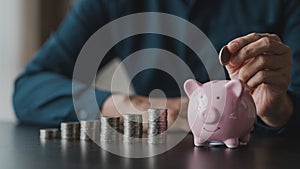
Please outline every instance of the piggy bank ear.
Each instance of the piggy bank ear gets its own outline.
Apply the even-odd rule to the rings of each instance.
[[[243,85],[241,81],[240,80],[234,79],[235,80],[230,80],[225,86],[227,90],[227,92],[231,92],[230,93],[235,95],[237,98],[240,97],[243,91]]]
[[[190,97],[195,90],[200,86],[202,85],[201,83],[193,79],[188,79],[184,84],[184,89],[188,97]]]

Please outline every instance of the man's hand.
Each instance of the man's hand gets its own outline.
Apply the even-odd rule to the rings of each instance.
[[[188,98],[184,97],[185,98],[167,98],[169,99],[161,98],[149,98],[144,96],[132,95],[130,96],[126,95],[116,94],[110,96],[104,103],[102,107],[101,114],[107,116],[122,116],[122,114],[143,114],[143,118],[147,120],[147,112],[148,108],[168,108],[168,126],[170,127],[176,119],[177,116],[179,121],[180,126],[176,127],[183,130],[189,130],[188,124],[186,122],[186,114],[188,102]],[[179,112],[183,112],[179,115],[183,116],[178,116]],[[147,129],[147,125],[144,129],[145,130]]]
[[[292,114],[293,110],[292,103],[287,93],[288,85],[290,81],[290,73],[292,65],[292,58],[291,56],[292,52],[290,48],[281,42],[280,38],[274,34],[261,34],[254,33],[232,40],[227,46],[229,51],[231,54],[230,60],[226,67],[232,79],[241,79],[250,89],[257,108],[257,114],[266,124],[272,127],[281,127],[288,121]]]

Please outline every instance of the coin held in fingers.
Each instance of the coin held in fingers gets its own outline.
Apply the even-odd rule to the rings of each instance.
[[[227,65],[229,63],[231,54],[229,51],[227,46],[224,46],[220,51],[219,56],[219,60],[222,65]]]

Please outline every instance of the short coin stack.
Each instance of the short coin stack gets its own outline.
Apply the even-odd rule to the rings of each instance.
[[[47,129],[40,129],[40,138],[43,139],[55,139],[59,138],[59,129],[55,128],[51,128]]]
[[[117,141],[118,139],[118,134],[120,119],[120,117],[115,117],[101,116],[100,119],[100,141],[109,142],[113,141]]]
[[[167,109],[157,109],[151,108],[149,109],[148,110],[148,143],[165,143],[166,141],[166,133],[164,133],[167,129],[168,126],[167,119],[168,114]]]
[[[100,133],[100,121],[98,120],[88,120],[86,121],[80,121],[80,140],[84,140],[88,141],[97,139]]]
[[[60,128],[61,126],[61,138],[64,139],[71,140],[75,140],[79,139],[80,135],[80,123],[78,122],[62,122]]]
[[[136,138],[141,138],[143,133],[143,124],[142,115],[140,114],[124,114],[123,117],[124,118],[123,125],[123,132],[124,130],[123,141],[125,142],[129,142],[129,143],[133,142],[137,142],[141,140]]]

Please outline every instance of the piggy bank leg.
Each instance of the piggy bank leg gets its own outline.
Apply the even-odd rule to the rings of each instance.
[[[250,137],[250,133],[248,134],[247,135],[240,138],[240,145],[248,145],[246,144],[250,141],[251,135]]]
[[[198,147],[201,147],[206,145],[205,141],[204,143],[200,141],[201,140],[195,137],[194,138],[194,145]]]
[[[237,138],[230,138],[232,139],[228,139],[224,141],[225,145],[229,148],[237,148],[239,144],[239,142]]]

